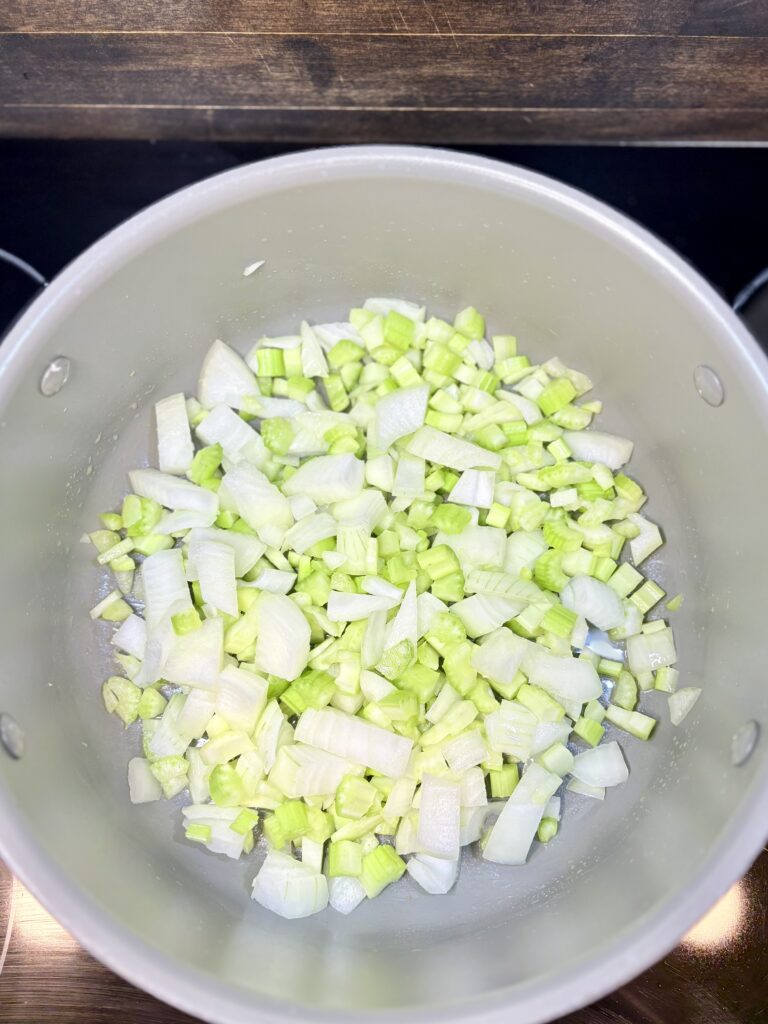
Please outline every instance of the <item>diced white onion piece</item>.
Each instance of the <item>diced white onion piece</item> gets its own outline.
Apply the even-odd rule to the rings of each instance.
[[[400,588],[381,577],[377,576],[367,576],[362,578],[361,585],[363,592],[372,596],[382,597],[390,599],[397,604],[402,601],[403,593]]]
[[[283,487],[285,495],[305,494],[319,505],[326,505],[356,497],[362,489],[364,480],[364,463],[349,452],[338,455],[319,456],[305,462],[286,482]]]
[[[416,432],[405,447],[409,453],[442,466],[461,471],[473,468],[485,468],[496,470],[501,466],[501,456],[467,441],[453,436],[430,426],[424,425]]]
[[[335,622],[350,622],[368,618],[372,614],[379,611],[387,611],[395,606],[397,602],[392,598],[362,594],[344,592],[330,591],[327,607],[327,612],[330,619]]]
[[[368,459],[365,464],[365,477],[366,483],[387,493],[391,493],[394,485],[395,464],[393,459],[388,453]]]
[[[568,791],[599,800],[604,800],[605,796],[605,788],[591,786],[573,777],[568,783],[566,787]]]
[[[377,702],[381,700],[396,689],[393,684],[375,672],[368,670],[361,671],[360,684],[361,690],[366,701],[371,702]]]
[[[241,463],[229,470],[226,474],[222,485],[233,498],[238,513],[248,525],[259,534],[272,526],[285,533],[294,523],[287,498],[274,486],[262,472],[250,464]]]
[[[328,512],[316,512],[299,520],[285,535],[284,543],[286,547],[302,554],[310,548],[321,541],[336,536],[338,529],[338,524],[335,518]]]
[[[527,760],[531,755],[533,741],[538,722],[537,717],[528,709],[519,703],[502,700],[500,709],[485,716],[484,727],[490,749],[498,753],[510,755],[522,761]]]
[[[474,668],[489,680],[506,686],[510,684],[520,669],[525,657],[529,655],[531,644],[505,627],[501,627],[485,636],[481,644],[474,649],[471,658],[471,663]]]
[[[301,863],[319,873],[322,872],[323,858],[323,843],[315,840],[305,835],[301,840]]]
[[[380,491],[369,487],[364,489],[354,498],[338,502],[332,506],[331,511],[334,517],[339,523],[350,524],[363,523],[369,532],[379,525],[388,513],[388,508],[385,500]]]
[[[154,534],[168,535],[175,534],[194,529],[201,529],[210,528],[217,517],[215,512],[205,513],[180,509],[175,511],[165,513],[153,529]]]
[[[202,737],[211,718],[216,710],[217,690],[210,690],[195,688],[186,696],[176,719],[177,731],[190,741]]]
[[[560,821],[561,817],[561,804],[562,802],[560,797],[555,796],[550,799],[545,808],[544,815],[545,818],[552,818],[557,821]]]
[[[670,719],[673,725],[680,725],[696,703],[701,693],[701,689],[696,687],[685,687],[669,695],[669,703]]]
[[[281,745],[277,753],[276,759],[269,776],[269,783],[290,798],[313,797],[334,793],[345,776],[361,774],[362,768],[346,759],[316,748],[299,743]]]
[[[305,320],[300,328],[302,343],[301,349],[302,369],[304,376],[308,378],[317,377],[328,377],[329,369],[321,344],[314,330]]]
[[[263,759],[266,771],[270,771],[274,764],[282,738],[292,735],[292,731],[276,700],[271,700],[267,705],[258,724],[255,736],[256,747]],[[291,742],[287,738],[285,742]]]
[[[488,750],[480,732],[475,729],[463,733],[446,743],[442,747],[442,753],[451,771],[458,775],[462,775],[470,769],[479,765],[487,759]]]
[[[296,860],[290,855],[277,851],[269,851],[253,883],[252,898],[267,909],[284,918],[295,919],[309,916],[325,909],[329,897],[327,880],[323,874]]]
[[[284,418],[290,419],[304,412],[306,407],[303,403],[289,398],[259,396],[253,403],[253,408],[260,419]]]
[[[483,339],[473,339],[464,351],[465,357],[469,357],[476,365],[485,370],[489,370],[493,369],[494,363],[494,352],[492,347],[488,342]]]
[[[375,314],[385,316],[392,310],[418,323],[423,322],[426,314],[426,308],[406,300],[395,298],[372,297],[365,300],[363,308]]]
[[[304,669],[309,658],[310,626],[299,607],[288,596],[263,592],[258,601],[258,632],[255,661],[261,670],[289,681],[296,679]]]
[[[271,567],[266,567],[259,574],[253,582],[248,584],[242,584],[245,586],[251,586],[258,589],[272,593],[285,595],[289,593],[293,587],[297,578],[297,573],[284,570],[278,570]]]
[[[532,757],[546,750],[554,744],[559,742],[564,744],[568,742],[573,725],[572,721],[568,717],[559,722],[553,722],[539,721],[535,728],[530,753]]]
[[[346,414],[329,411],[301,412],[290,421],[294,432],[288,451],[288,455],[304,457],[323,454],[328,452],[329,444],[325,436],[330,429],[342,424],[347,424],[351,422]]]
[[[574,459],[581,461],[600,463],[612,470],[617,470],[621,468],[630,460],[634,446],[632,441],[612,434],[589,430],[565,431],[562,438],[571,450]]]
[[[485,806],[488,802],[485,783],[485,776],[483,770],[479,767],[474,767],[464,772],[459,779],[461,795],[461,804],[462,808],[478,806]]]
[[[267,261],[263,260],[259,260],[252,263],[246,266],[243,271],[243,276],[248,277],[250,276],[263,265]]]
[[[620,625],[624,619],[624,612],[620,598],[613,589],[606,584],[590,576],[584,575],[577,575],[570,579],[561,592],[560,597],[562,604],[567,608],[576,612],[599,629],[605,631]]]
[[[151,771],[149,762],[145,758],[135,757],[128,762],[128,780],[130,800],[134,804],[151,802],[161,799],[163,795],[162,787]]]
[[[162,473],[153,469],[142,469],[129,472],[129,477],[132,489],[139,496],[149,498],[170,509],[181,509],[214,515],[218,512],[219,502],[217,495],[213,492],[198,486],[185,479]]]
[[[635,676],[649,672],[654,672],[659,668],[674,664],[677,658],[672,630],[667,627],[650,634],[640,633],[628,638],[626,642],[627,657],[630,670]]]
[[[205,540],[194,545],[194,560],[200,584],[203,600],[220,612],[233,616],[238,616],[237,587],[235,573],[235,554],[232,547],[215,541]]]
[[[531,684],[537,685],[545,689],[557,699],[561,697],[581,703],[585,703],[601,696],[602,688],[599,677],[593,665],[586,660],[569,657],[558,657],[543,652],[533,654],[525,670]]]
[[[458,873],[458,859],[448,860],[431,856],[427,854],[415,854],[407,863],[406,870],[415,881],[428,893],[437,895],[446,894],[454,886]]]
[[[316,511],[317,507],[310,497],[302,495],[295,495],[289,498],[289,505],[293,516],[296,521],[311,515]]]
[[[429,389],[425,384],[414,387],[398,389],[380,398],[375,407],[375,425],[372,437],[373,447],[386,453],[393,443],[403,437],[412,434],[424,424],[429,394]]]
[[[450,611],[462,621],[469,637],[474,638],[493,632],[520,612],[524,606],[524,602],[512,600],[502,597],[487,595],[475,594],[452,605]]]
[[[168,682],[200,687],[211,690],[216,688],[223,664],[223,621],[219,618],[205,619],[200,627],[191,632],[177,638],[162,668],[163,676]]]
[[[194,451],[185,399],[183,393],[178,393],[156,402],[155,409],[158,443],[158,464],[161,472],[172,474],[184,474],[191,467]]]
[[[368,618],[361,648],[361,665],[364,670],[370,668],[378,663],[383,653],[387,622],[387,610],[379,610],[371,613]]]
[[[325,352],[329,352],[340,340],[350,340],[364,347],[364,343],[358,332],[350,322],[330,322],[326,323],[313,325],[313,329]]]
[[[488,470],[469,469],[464,471],[448,496],[448,501],[454,503],[489,509],[494,501],[495,472]]]
[[[310,708],[302,714],[296,727],[296,740],[327,751],[354,762],[362,764],[392,778],[398,778],[405,773],[413,744],[410,740],[360,719],[334,709],[315,710]]]
[[[228,664],[220,674],[216,694],[216,704],[215,709],[233,730],[241,730],[250,735],[254,730],[267,702],[268,683],[262,677],[243,669]]]
[[[384,646],[385,651],[404,640],[410,640],[415,649],[418,638],[418,611],[416,585],[412,580],[402,598],[397,613],[388,625],[385,635]]]
[[[449,534],[437,533],[433,545],[445,544],[453,550],[460,562],[465,576],[471,569],[485,567],[498,569],[502,566],[505,556],[507,536],[503,528],[469,525],[459,534]]]
[[[629,542],[631,556],[634,566],[638,565],[652,554],[664,543],[658,526],[638,513],[630,513],[627,517],[630,522],[640,530],[639,534]]]
[[[525,771],[493,827],[483,851],[483,857],[487,860],[504,864],[524,864],[548,802],[560,785],[562,780],[533,761]]]
[[[515,407],[522,416],[528,426],[539,421],[543,418],[541,411],[536,403],[520,394],[504,390],[501,390],[496,393],[496,397],[507,402]]]
[[[365,890],[357,877],[336,876],[328,879],[329,895],[329,905],[338,912],[347,915],[359,906],[366,898]]]
[[[427,711],[425,716],[427,720],[433,724],[437,724],[445,715],[451,706],[461,699],[456,690],[447,681],[443,683],[437,696]]]
[[[480,806],[462,808],[460,820],[460,845],[463,847],[477,841],[481,838],[487,820],[499,814],[506,802],[502,800],[496,800]]]
[[[224,404],[239,409],[243,407],[245,398],[259,395],[259,388],[255,377],[248,368],[243,359],[232,349],[220,340],[216,340],[209,350],[203,362],[198,385],[198,397],[204,408],[210,409],[219,404]]]
[[[254,536],[236,531],[213,528],[205,529],[192,529],[183,540],[188,547],[187,579],[196,579],[198,574],[190,575],[190,562],[194,564],[194,551],[197,544],[207,541],[211,541],[230,546],[234,552],[236,577],[240,579],[254,567],[265,551],[265,544]]]
[[[159,624],[169,613],[172,607],[180,606],[178,611],[193,607],[185,574],[181,550],[176,548],[155,552],[144,560],[141,569],[145,606],[145,615],[147,624],[150,629]]]
[[[420,850],[442,859],[457,860],[460,852],[459,844],[461,795],[459,784],[444,777],[425,774],[421,784],[417,839]]]
[[[594,787],[610,787],[622,784],[627,780],[629,773],[621,748],[617,742],[612,741],[584,751],[576,755],[571,770],[571,774],[582,782]]]
[[[416,786],[416,781],[406,777],[402,777],[395,782],[384,806],[383,812],[386,819],[400,818],[409,813],[412,808]]]
[[[397,464],[391,493],[396,497],[402,499],[411,499],[424,495],[425,465],[425,460],[402,452]]]
[[[140,616],[133,614],[122,622],[111,638],[111,643],[117,648],[141,660],[145,654],[147,634],[146,623]]]
[[[448,606],[429,591],[425,591],[417,596],[418,633],[418,639],[421,639],[430,629],[434,620],[437,615],[448,610]]]
[[[229,406],[221,404],[214,407],[196,428],[196,433],[205,446],[219,443],[224,454],[231,462],[236,463],[252,454],[259,455],[263,450],[264,446],[260,436],[236,413]]]

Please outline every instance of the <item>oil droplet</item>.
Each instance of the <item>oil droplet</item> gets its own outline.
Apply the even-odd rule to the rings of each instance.
[[[23,731],[14,718],[5,711],[0,714],[0,745],[5,750],[8,755],[17,760],[23,756],[25,744]]]
[[[724,387],[717,373],[711,368],[701,363],[694,371],[693,379],[696,390],[702,399],[712,407],[718,407],[723,404],[725,396]]]
[[[745,763],[749,758],[755,749],[759,736],[759,724],[754,720],[749,720],[734,734],[731,745],[731,758],[733,766],[739,766]]]
[[[46,397],[51,397],[57,394],[63,387],[69,379],[71,364],[70,360],[66,357],[60,356],[51,361],[43,373],[39,384],[40,392]]]

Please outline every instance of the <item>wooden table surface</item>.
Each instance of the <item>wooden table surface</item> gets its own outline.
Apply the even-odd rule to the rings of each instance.
[[[130,0],[1,0],[0,5],[0,133],[8,136],[238,139],[316,142],[403,141],[441,143],[658,141],[768,141],[768,0]]]
[[[765,914],[768,891],[768,851],[764,852],[751,870],[689,934],[674,952],[629,984],[598,1003],[561,1019],[559,1024],[764,1024],[768,1019],[768,921]],[[0,1024],[194,1024],[193,1019],[139,991],[96,962],[57,924],[0,862]]]

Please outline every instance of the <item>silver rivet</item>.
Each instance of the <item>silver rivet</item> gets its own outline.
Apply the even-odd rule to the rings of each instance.
[[[754,751],[759,737],[760,728],[756,720],[749,720],[737,731],[733,737],[731,745],[731,758],[733,766],[739,766],[745,763]]]
[[[25,743],[24,734],[21,728],[14,718],[5,711],[0,714],[0,744],[7,754],[13,758],[18,760],[23,756]]]
[[[39,385],[41,393],[46,397],[51,397],[57,394],[67,382],[70,374],[71,364],[70,359],[64,356],[60,356],[51,361],[43,373]]]
[[[725,396],[724,387],[717,373],[711,368],[701,363],[694,371],[693,379],[697,392],[703,400],[713,407],[719,407],[723,403]]]

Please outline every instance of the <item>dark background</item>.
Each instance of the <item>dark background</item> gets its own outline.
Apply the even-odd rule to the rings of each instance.
[[[541,171],[591,193],[636,219],[684,254],[729,300],[768,263],[768,149],[755,147],[692,147],[484,146],[465,149]],[[0,141],[0,246],[29,261],[49,278],[105,232],[150,203],[194,181],[250,161],[300,148],[248,143],[10,140]],[[0,273],[0,324],[6,322],[33,291],[19,272],[3,269]]]

